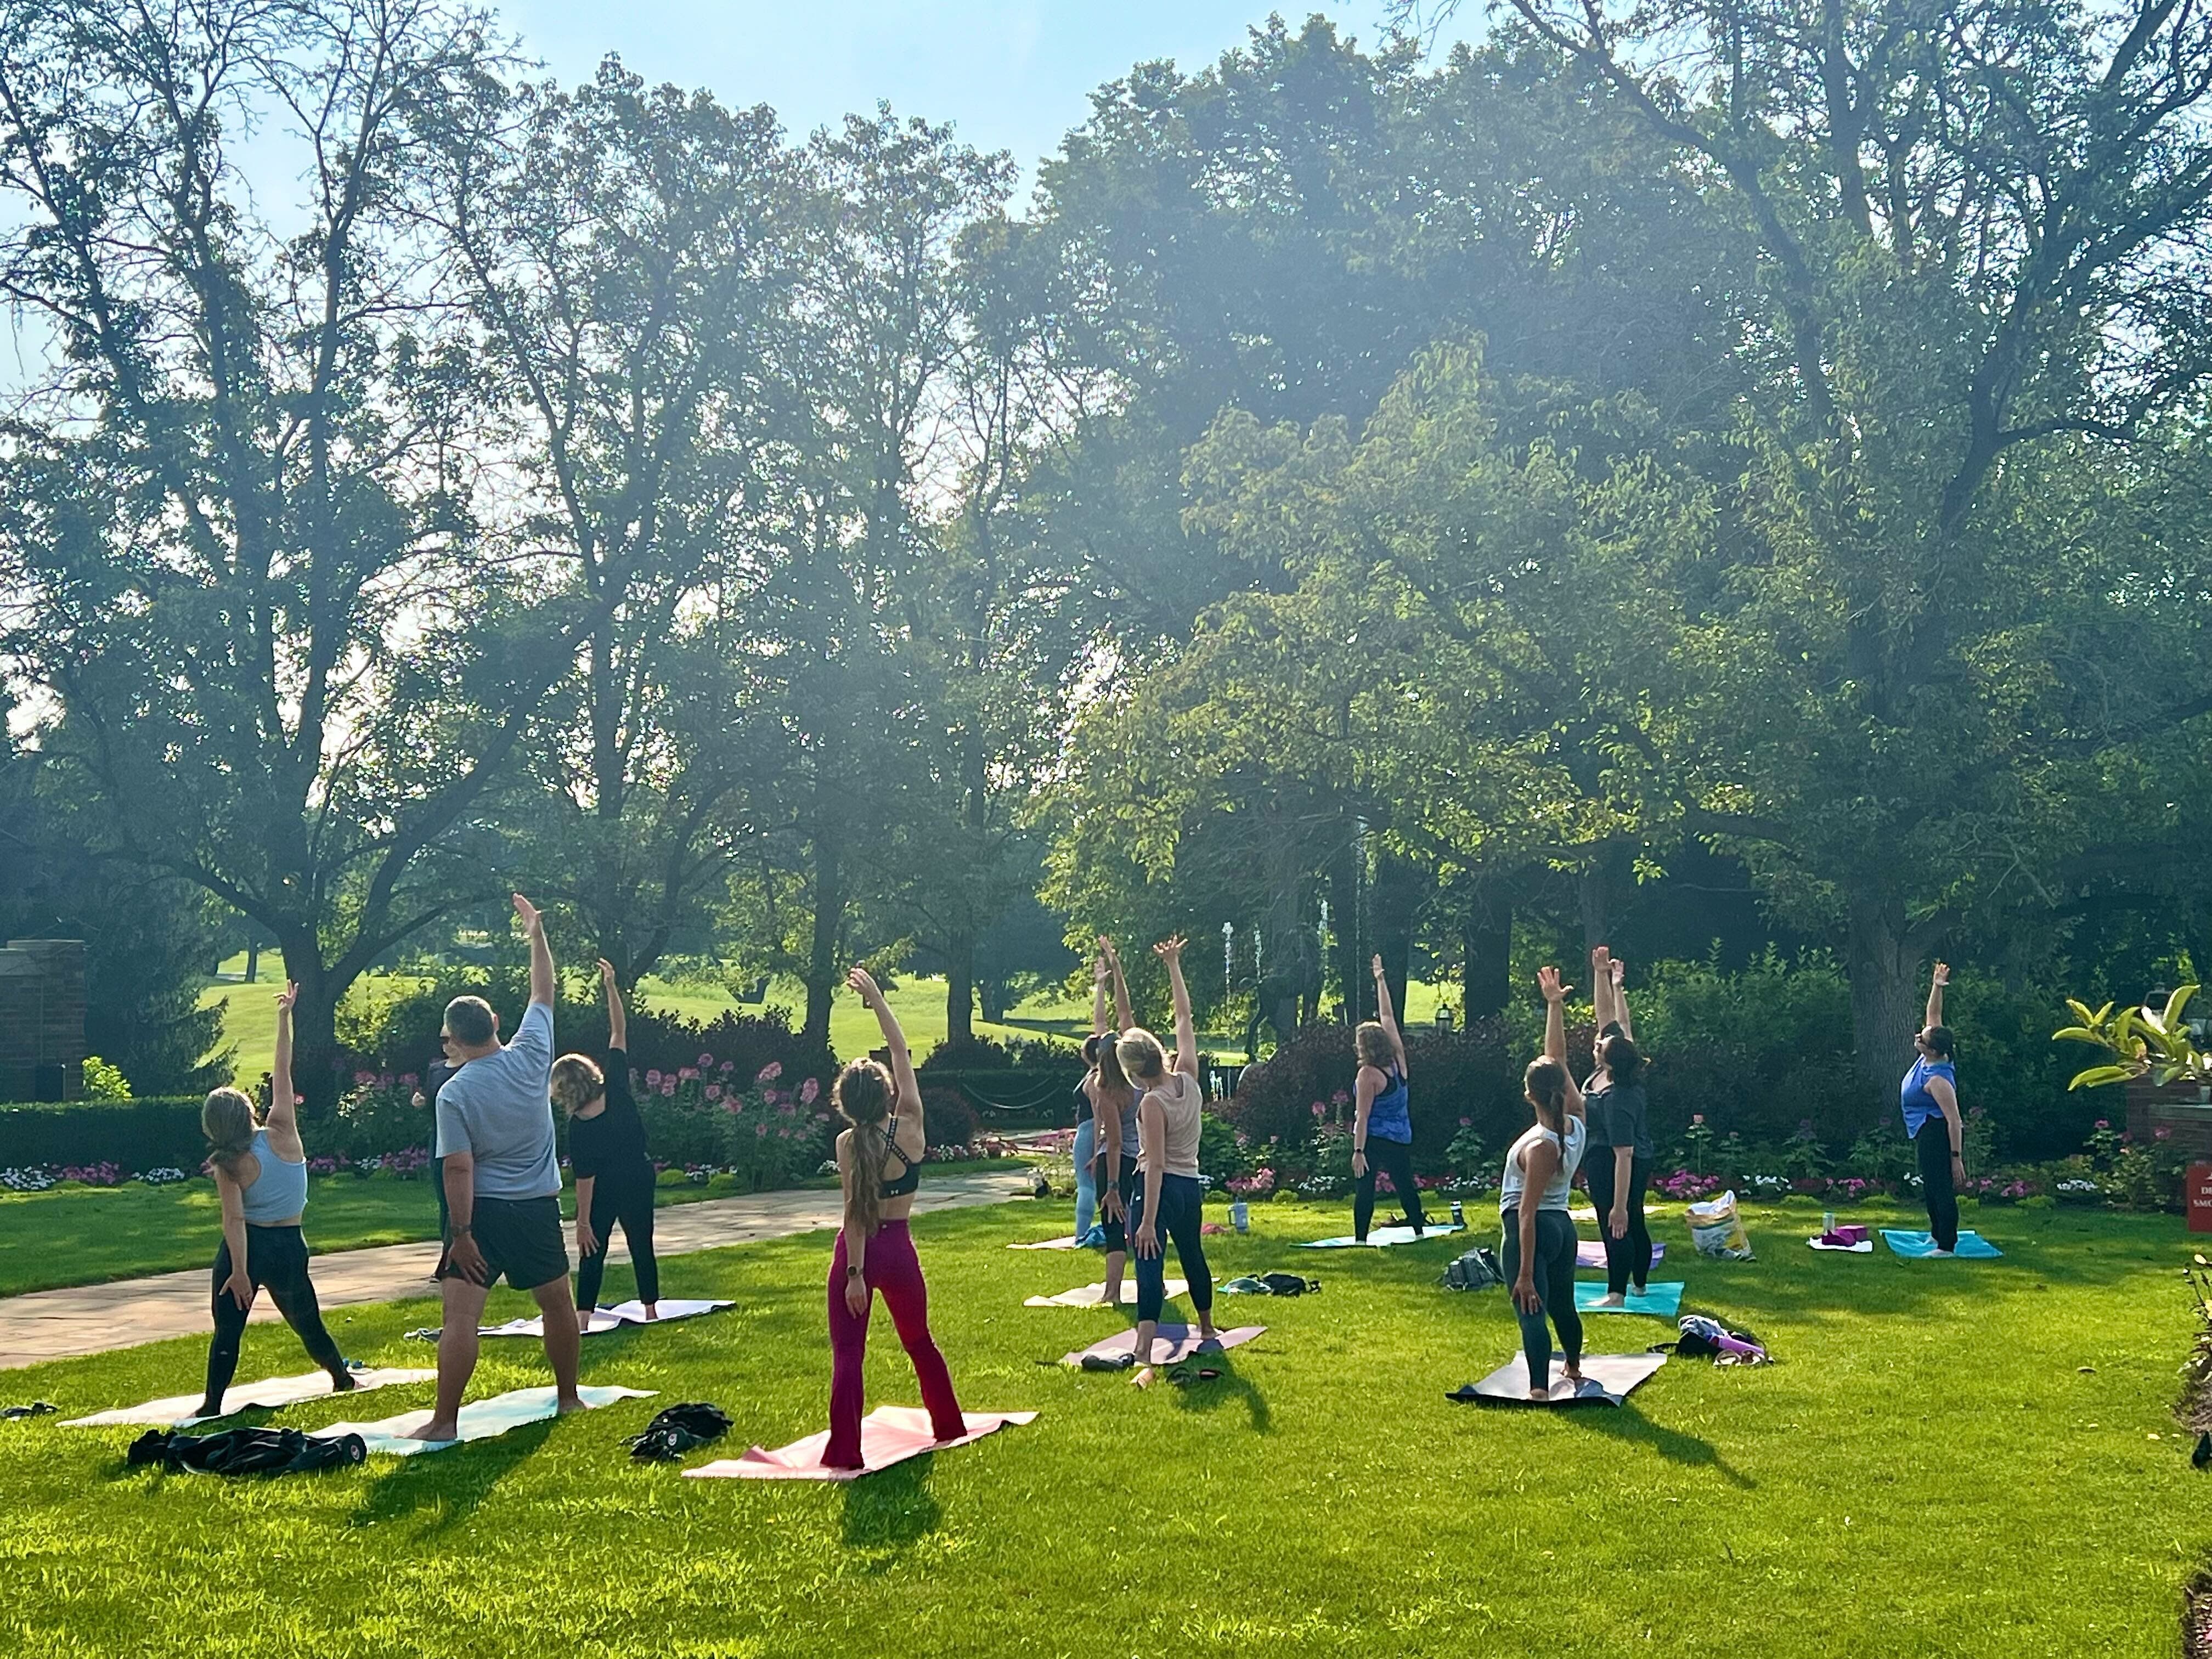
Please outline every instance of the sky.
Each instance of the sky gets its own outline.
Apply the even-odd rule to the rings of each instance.
[[[1268,15],[1267,0],[631,0],[617,7],[577,0],[507,0],[497,8],[503,24],[563,83],[586,78],[609,50],[650,82],[706,87],[727,106],[771,105],[793,138],[886,100],[896,113],[952,122],[963,141],[984,149],[1010,149],[1030,182],[1038,160],[1088,115],[1087,94],[1142,61],[1169,58],[1188,72],[1212,63]],[[1367,45],[1380,40],[1382,0],[1349,0],[1333,7],[1306,0],[1279,8],[1292,24],[1321,9]]]

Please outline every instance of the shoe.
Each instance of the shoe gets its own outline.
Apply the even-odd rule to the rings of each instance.
[[[1135,1354],[1132,1352],[1111,1354],[1085,1353],[1079,1361],[1079,1367],[1082,1370],[1095,1372],[1119,1372],[1131,1370],[1135,1366],[1136,1359]]]

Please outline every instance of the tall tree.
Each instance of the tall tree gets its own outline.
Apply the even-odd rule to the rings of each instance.
[[[441,859],[589,627],[592,600],[526,557],[495,569],[468,504],[485,433],[465,329],[443,299],[450,250],[422,236],[412,199],[428,187],[432,132],[456,106],[489,94],[500,67],[475,15],[422,0],[336,0],[156,7],[89,1],[11,8],[0,31],[0,181],[12,227],[0,243],[0,293],[40,319],[54,342],[32,414],[12,434],[0,544],[28,599],[5,648],[58,703],[40,745],[94,804],[98,849],[191,880],[268,929],[301,990],[295,1016],[301,1081],[311,1101],[332,1097],[337,1000],[356,975],[452,903],[457,876]],[[307,169],[297,229],[282,237],[255,215],[232,152],[234,137],[258,122],[290,135]]]

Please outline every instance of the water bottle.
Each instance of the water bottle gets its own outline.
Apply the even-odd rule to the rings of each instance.
[[[1451,1200],[1449,1208],[1452,1224],[1455,1228],[1464,1228],[1464,1215],[1462,1203],[1455,1199]]]
[[[1249,1204],[1242,1199],[1233,1201],[1230,1208],[1231,1218],[1235,1231],[1240,1233],[1249,1232]]]
[[[1834,1211],[1831,1210],[1823,1212],[1822,1237],[1826,1238],[1832,1237],[1836,1230],[1836,1216]]]

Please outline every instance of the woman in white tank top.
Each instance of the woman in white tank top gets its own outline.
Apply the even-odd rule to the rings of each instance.
[[[1569,1194],[1588,1139],[1584,1101],[1566,1063],[1563,1004],[1567,990],[1555,968],[1546,966],[1538,977],[1547,1007],[1546,1055],[1528,1066],[1523,1088],[1536,1119],[1507,1153],[1500,1192],[1503,1263],[1520,1324],[1531,1399],[1549,1399],[1553,1345],[1551,1327],[1556,1327],[1565,1361],[1563,1380],[1571,1388],[1580,1387],[1583,1328],[1572,1297],[1577,1237],[1568,1214]]]

